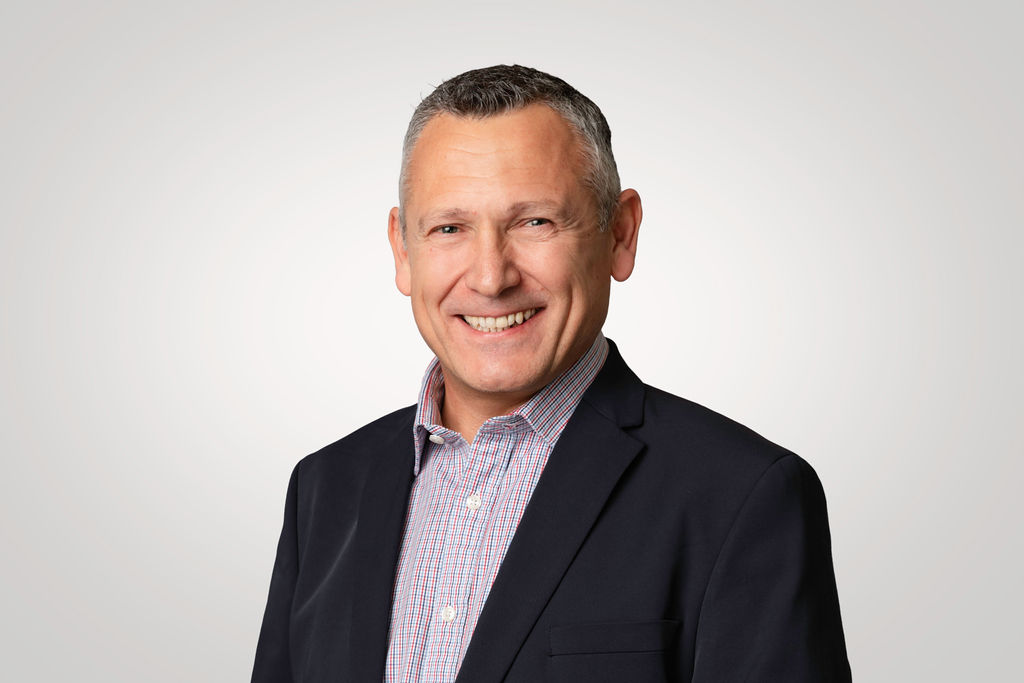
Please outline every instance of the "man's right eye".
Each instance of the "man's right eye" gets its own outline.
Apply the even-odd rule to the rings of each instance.
[[[458,227],[451,225],[446,225],[438,228],[438,232],[445,234],[453,234],[458,231]]]

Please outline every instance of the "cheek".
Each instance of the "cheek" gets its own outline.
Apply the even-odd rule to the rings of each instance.
[[[417,252],[414,258],[410,260],[412,294],[413,298],[423,301],[435,301],[443,296],[450,288],[454,279],[453,274],[455,269],[446,260],[446,254],[438,250],[426,249]]]
[[[581,250],[559,264],[552,264],[546,272],[559,273],[565,289],[573,290],[574,296],[582,296],[588,298],[606,296],[610,289],[610,260],[605,253],[591,250]]]
[[[581,319],[590,319],[602,317],[606,314],[611,285],[610,260],[604,253],[586,253],[573,270],[573,310],[572,315],[577,316]]]

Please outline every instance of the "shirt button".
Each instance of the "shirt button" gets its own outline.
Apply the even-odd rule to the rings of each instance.
[[[428,438],[431,442],[439,445],[443,445],[445,443],[445,439],[438,435],[434,434],[430,434]]]
[[[453,621],[456,613],[454,607],[449,604],[442,609],[441,613],[441,617],[444,622],[449,623]]]
[[[481,505],[481,497],[476,494],[471,494],[466,500],[466,507],[471,510],[477,510]]]

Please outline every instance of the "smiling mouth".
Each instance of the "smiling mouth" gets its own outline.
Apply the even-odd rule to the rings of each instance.
[[[524,311],[520,311],[496,317],[486,317],[467,315],[461,316],[466,323],[474,329],[478,331],[490,333],[502,331],[522,324],[529,319],[536,313],[538,309],[533,308]]]

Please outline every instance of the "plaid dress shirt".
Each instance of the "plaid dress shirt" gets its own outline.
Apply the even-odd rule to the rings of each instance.
[[[443,395],[443,373],[436,357],[427,368],[421,388],[414,425],[415,458],[413,482],[396,576],[385,675],[385,683],[446,682],[454,681],[487,596],[550,453],[581,398],[608,356],[608,343],[600,332],[591,347],[572,367],[511,414],[491,418],[483,424],[472,444],[466,442],[460,434],[441,426],[440,406]]]

